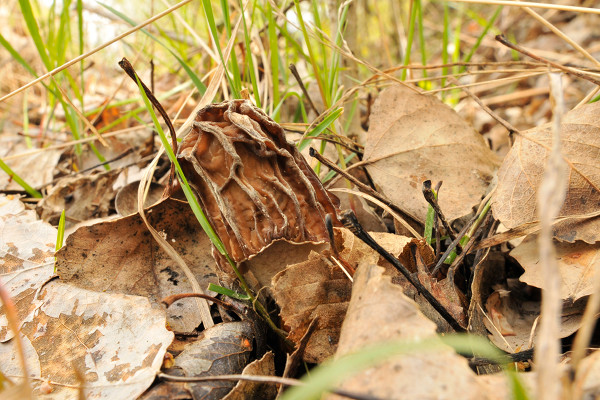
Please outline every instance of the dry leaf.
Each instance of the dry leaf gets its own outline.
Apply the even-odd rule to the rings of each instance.
[[[561,298],[566,301],[573,302],[585,296],[591,295],[594,290],[594,283],[598,278],[600,271],[600,243],[589,244],[579,241],[572,244],[568,243],[555,242],[555,251],[561,277]],[[509,253],[524,267],[525,272],[519,279],[531,286],[543,288],[543,276],[541,276],[541,267],[539,263],[539,250],[537,236],[529,236],[519,245]]]
[[[469,214],[485,193],[498,163],[495,156],[486,145],[482,137],[449,107],[433,96],[418,94],[404,86],[396,85],[381,92],[371,115],[364,156],[368,171],[381,192],[417,221],[424,222],[428,206],[421,192],[423,180],[444,181],[439,200],[441,207],[447,217],[452,220]]]
[[[95,174],[61,178],[48,192],[38,206],[38,213],[42,219],[57,226],[62,211],[65,210],[65,227],[70,227],[76,223],[94,218],[100,218],[108,215],[111,202],[115,196],[112,186],[120,172],[117,168],[112,170]]]
[[[191,292],[191,286],[175,262],[158,246],[139,216],[137,214],[115,220],[81,228],[67,238],[66,244],[57,254],[57,272],[63,281],[82,288],[103,292],[132,294],[147,297],[155,304],[168,295]],[[146,210],[150,222],[159,232],[163,232],[167,239],[190,267],[202,287],[207,287],[209,283],[218,283],[210,241],[193,215],[188,204],[180,201],[168,199]],[[176,332],[191,332],[200,325],[200,319],[194,302],[181,300],[167,309],[168,323]]]
[[[16,174],[27,182],[31,186],[38,189],[51,182],[53,178],[55,168],[59,160],[63,150],[59,149],[51,150],[46,150],[29,155],[19,156],[23,154],[30,152],[21,138],[2,135],[0,139],[0,156],[13,171]],[[0,189],[5,190],[22,190],[24,189],[10,178],[3,170],[0,174]]]
[[[277,393],[276,386],[271,383],[246,381],[239,380],[236,385],[222,400],[249,400],[258,399],[265,400],[274,399]],[[269,350],[261,359],[253,361],[244,368],[241,375],[275,376],[274,354]]]
[[[164,312],[152,308],[147,299],[140,297],[92,292],[53,281],[44,286],[34,300],[36,307],[23,321],[21,332],[30,373],[35,377],[55,382],[52,393],[43,398],[55,399],[78,398],[78,373],[85,378],[85,394],[87,398],[114,400],[136,398],[150,386],[161,366],[166,349],[173,339],[173,333],[166,330]],[[10,373],[4,368],[17,365],[14,344],[11,342],[0,344],[0,365],[3,373]],[[39,389],[41,380],[34,380],[34,394]]]
[[[485,399],[493,397],[478,380],[465,359],[457,354],[449,347],[444,346],[434,352],[418,352],[394,357],[376,366],[365,370],[344,381],[338,388],[349,391],[387,399],[455,398],[468,399]],[[390,278],[383,275],[385,269],[364,262],[356,272],[351,300],[343,326],[336,357],[355,352],[366,346],[385,341],[400,340],[419,340],[435,336],[436,325],[422,314],[415,303],[404,295],[400,287],[391,283]]]
[[[334,353],[338,341],[340,329],[351,293],[351,283],[339,267],[327,261],[326,257],[313,252],[306,261],[290,266],[273,278],[273,295],[281,310],[280,314],[284,329],[289,330],[289,339],[298,344],[312,320],[318,317],[318,325],[309,340],[303,355],[304,360],[311,363],[318,363],[323,361]]]
[[[260,349],[256,349],[254,344],[257,337],[253,323],[249,321],[238,321],[218,324],[202,332],[202,336],[196,341],[187,345],[183,351],[175,359],[174,370],[181,369],[185,376],[202,376],[236,374],[240,374],[250,360],[253,352],[260,354]],[[186,383],[185,385],[192,395],[193,399],[222,399],[235,385],[234,381],[212,381],[210,382]]]
[[[198,112],[191,131],[184,139],[179,150],[178,157],[189,183],[197,192],[202,208],[233,259],[238,262],[245,260],[261,251],[276,239],[285,239],[295,243],[327,241],[328,237],[324,222],[326,213],[335,214],[335,207],[317,177],[293,144],[287,142],[282,128],[249,102],[244,100],[235,100],[208,106]]]
[[[536,200],[539,186],[551,145],[551,124],[546,124],[524,132],[525,137],[517,136],[514,145],[504,160],[498,174],[498,185],[495,193],[492,207],[494,215],[509,229],[538,220]],[[565,201],[558,217],[576,216],[597,212],[600,207],[600,175],[597,171],[598,167],[597,149],[600,145],[600,103],[591,103],[571,111],[564,115],[561,130],[562,139],[562,153],[570,168],[569,182]],[[588,243],[600,242],[600,216],[585,220],[568,220],[554,225],[554,235],[558,240],[571,242],[582,240]]]
[[[54,252],[57,233],[56,229],[44,222],[37,219],[35,211],[26,209],[17,197],[12,196],[8,197],[2,194],[0,198],[0,277],[2,282],[15,304],[19,321],[23,321],[36,307],[33,300],[40,287],[53,275],[54,265]],[[9,330],[5,312],[5,305],[0,306],[0,342],[11,339],[15,333]]]

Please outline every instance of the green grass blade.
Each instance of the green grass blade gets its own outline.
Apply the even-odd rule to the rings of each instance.
[[[257,107],[261,108],[260,92],[259,93],[257,74],[255,69],[251,51],[251,47],[250,34],[247,25],[245,15],[242,15],[242,20],[244,32],[244,38],[246,54],[246,68],[252,87],[255,103]],[[242,0],[239,0],[240,8],[242,8]]]
[[[227,296],[231,298],[243,301],[249,301],[251,300],[250,296],[236,292],[230,289],[211,283],[209,283],[208,290],[211,291]]]
[[[435,212],[432,206],[430,205],[429,204],[425,223],[424,231],[424,235],[423,235],[429,245],[433,244],[432,243],[432,240],[434,220]],[[433,189],[432,189],[435,199],[437,199],[437,192]]]
[[[0,168],[13,180],[20,186],[31,196],[35,198],[43,198],[42,194],[28,184],[19,176],[0,158]]]
[[[284,393],[281,400],[295,400],[320,399],[323,394],[337,385],[344,380],[361,371],[381,363],[391,357],[418,352],[430,353],[451,347],[460,354],[474,354],[494,360],[502,360],[500,351],[483,338],[463,335],[449,335],[444,337],[433,337],[422,340],[404,341],[397,341],[375,344],[361,349],[355,353],[346,355],[323,363],[312,370],[309,376],[302,378],[305,385],[292,387]],[[511,381],[523,387],[516,373],[509,371],[505,371]]]
[[[332,112],[318,124],[309,133],[305,135],[305,139],[301,140],[298,144],[299,151],[301,151],[309,145],[312,140],[311,138],[316,137],[328,128],[335,120],[339,118],[343,111],[343,108],[338,108]]]
[[[469,62],[477,49],[478,49],[483,39],[487,34],[500,14],[504,6],[498,6],[491,19],[489,19],[482,32],[478,37],[476,42],[467,55],[463,59],[464,62]],[[464,72],[466,69],[466,65],[460,68],[460,72]]]
[[[200,206],[197,199],[184,174],[169,142],[158,120],[155,112],[138,79],[137,84],[147,109],[151,116],[156,129],[169,159],[174,165],[182,188],[186,198],[193,212],[201,226],[215,247],[221,254],[226,255],[227,252],[222,242],[214,230]]]
[[[240,93],[242,85],[241,84],[241,76],[238,65],[237,58],[235,51],[231,51],[230,58],[231,70],[233,77],[233,84],[237,93]],[[231,37],[232,29],[229,11],[229,5],[227,0],[221,0],[221,6],[224,18],[225,26],[227,31],[228,37]]]
[[[66,53],[67,45],[70,41],[70,23],[69,8],[72,0],[63,0],[63,8],[61,12],[58,32],[56,41],[55,54],[53,55],[54,65],[61,65],[65,63],[66,57]]]
[[[415,3],[417,7],[418,31],[419,37],[419,41],[421,60],[422,65],[427,65],[427,57],[426,44],[424,34],[423,12],[422,8],[423,6],[421,0],[416,0]],[[430,90],[432,86],[431,81],[426,80],[419,82],[419,86],[426,90]],[[427,78],[428,74],[426,69],[422,69],[422,74],[423,78]]]
[[[210,0],[202,0],[202,2],[209,27],[210,32],[216,47],[222,63],[225,68],[225,75],[227,79],[229,85],[233,93],[234,98],[240,98],[241,96],[238,89],[235,86],[226,67],[228,63],[225,63],[222,51],[220,44],[213,12],[212,5]]]
[[[406,66],[410,64],[413,40],[414,40],[415,20],[416,20],[417,8],[413,1],[411,4],[411,11],[409,20],[409,24],[407,40],[407,45],[403,62],[403,65]],[[407,69],[402,69],[401,80],[405,80],[407,75]]]
[[[178,62],[185,71],[196,87],[201,95],[205,94],[206,87],[195,73],[187,63],[168,46],[152,34],[145,29],[141,29],[141,31],[159,44],[175,57]],[[97,2],[102,6],[125,21],[129,24],[133,26],[137,25],[134,21],[122,13],[115,9],[101,2]]]
[[[269,3],[266,8],[267,26],[267,32],[270,52],[271,70],[273,98],[272,102],[276,106],[280,101],[281,94],[279,88],[279,57],[278,40],[275,21],[271,4]],[[278,122],[279,120],[279,110],[273,112],[272,118]]]
[[[19,4],[25,21],[32,39],[36,48],[41,59],[48,71],[52,70],[52,65],[43,40],[40,34],[40,30],[37,22],[34,16],[31,4],[28,0],[19,0]]]
[[[443,21],[442,44],[442,63],[447,65],[448,61],[448,50],[450,30],[449,25],[449,6],[448,2],[443,2]],[[443,76],[448,75],[448,67],[443,67],[441,72]],[[446,82],[446,78],[442,78],[441,82],[441,86],[445,88]],[[446,92],[442,91],[441,95],[443,100],[446,96]]]
[[[79,48],[79,53],[81,56],[84,52],[84,40],[85,40],[83,28],[84,19],[83,16],[83,0],[77,0],[76,7],[78,19],[78,32],[79,42],[78,40]],[[84,103],[85,82],[84,77],[84,59],[80,63],[79,73],[80,77],[81,96],[79,100],[80,100],[82,112],[85,110]]]

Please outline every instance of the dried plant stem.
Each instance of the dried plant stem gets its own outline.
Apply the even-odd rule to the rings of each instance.
[[[600,81],[593,78],[587,75],[576,69],[564,66],[534,54],[531,52],[516,44],[509,42],[507,38],[502,35],[498,35],[494,38],[499,42],[508,47],[538,61],[546,63],[548,65],[558,69],[564,72],[578,77],[589,81],[597,85],[600,85]]]
[[[541,226],[539,237],[539,244],[540,264],[544,279],[543,283],[540,326],[536,342],[535,363],[537,370],[537,395],[539,399],[557,400],[561,398],[561,373],[559,367],[560,344],[559,335],[561,320],[562,301],[560,297],[561,280],[552,237],[552,221],[558,215],[565,199],[568,180],[566,165],[561,154],[561,123],[564,110],[561,81],[561,75],[550,73],[550,80],[553,105],[552,138],[552,150],[549,155],[543,178],[538,193],[538,204]]]
[[[15,335],[14,338],[15,345],[18,358],[21,365],[23,382],[24,387],[29,388],[29,377],[25,355],[22,340],[20,334],[19,323],[17,311],[14,303],[3,283],[0,281],[0,300],[3,304],[8,325]]]
[[[451,0],[457,2],[466,3],[483,4],[496,5],[520,7],[527,7],[558,10],[581,13],[600,14],[600,9],[584,7],[572,6],[558,4],[530,2],[506,0]]]

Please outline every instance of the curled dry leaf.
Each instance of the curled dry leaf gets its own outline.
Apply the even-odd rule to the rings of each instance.
[[[86,398],[99,399],[132,399],[143,393],[153,381],[162,364],[164,354],[174,335],[166,329],[164,312],[152,308],[148,300],[141,297],[93,292],[53,281],[45,285],[33,299],[36,307],[23,321],[21,332],[29,370],[38,380],[34,380],[34,394],[39,394],[41,379],[55,381],[53,392],[45,398],[58,399],[77,399],[81,376],[84,380]],[[22,372],[6,370],[18,365],[15,347],[12,341],[0,344],[0,373],[19,376]]]
[[[444,398],[479,399],[487,399],[494,398],[493,394],[487,392],[468,365],[467,360],[458,355],[449,347],[441,345],[435,352],[417,352],[393,357],[376,366],[362,371],[343,382],[338,388],[353,392],[368,394],[379,398],[394,399]],[[336,357],[355,352],[367,346],[386,341],[401,340],[419,340],[435,336],[436,325],[420,312],[416,303],[404,295],[400,287],[391,283],[390,278],[383,275],[385,269],[368,263],[362,263],[356,272],[351,301],[343,325]]]
[[[86,289],[105,292],[130,294],[148,297],[157,306],[162,298],[172,294],[186,293],[192,291],[191,286],[175,262],[162,250],[151,236],[139,215],[135,214],[115,220],[82,227],[68,237],[65,245],[57,254],[57,272],[62,281]],[[211,251],[210,241],[195,218],[188,204],[176,200],[168,199],[146,210],[150,222],[159,232],[163,232],[169,242],[182,257],[195,275],[201,287],[207,287],[209,283],[218,283]],[[167,309],[168,321],[173,330],[180,332],[190,332],[200,325],[200,317],[193,301],[181,300]]]
[[[537,194],[551,146],[551,124],[547,124],[524,132],[522,136],[518,135],[512,148],[504,160],[498,174],[498,185],[494,196],[492,208],[495,217],[507,227],[512,228],[537,220]],[[564,114],[561,130],[562,141],[561,146],[563,156],[569,167],[569,182],[565,201],[558,217],[573,217],[597,213],[600,209],[600,177],[598,159],[598,149],[600,145],[600,103],[591,103]],[[574,242],[579,239],[591,244],[600,240],[600,216],[585,219],[575,218],[554,224],[554,237],[562,241]]]
[[[178,156],[186,177],[197,193],[201,205],[211,224],[223,242],[231,257],[236,261],[243,261],[260,252],[275,240],[284,239],[293,242],[326,241],[328,237],[323,217],[328,213],[335,215],[335,206],[315,174],[294,146],[286,140],[282,128],[249,102],[245,100],[234,100],[208,106],[198,112],[190,133],[185,137],[180,146]]]
[[[496,157],[486,145],[484,139],[453,110],[433,96],[419,94],[403,86],[395,85],[381,92],[371,115],[364,156],[368,171],[381,192],[413,218],[421,222],[425,221],[428,205],[423,197],[421,189],[423,180],[444,181],[439,199],[440,205],[447,218],[452,220],[469,214],[485,193],[498,164]]]
[[[561,298],[568,302],[573,302],[585,296],[591,295],[594,290],[594,284],[597,280],[600,272],[600,243],[589,244],[580,241],[573,243],[567,243],[555,242],[556,257],[561,277]],[[513,249],[510,253],[524,268],[525,272],[519,279],[531,286],[543,288],[543,278],[539,255],[537,236],[528,236],[522,243]]]

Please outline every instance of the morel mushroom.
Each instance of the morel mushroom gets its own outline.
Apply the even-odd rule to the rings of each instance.
[[[233,100],[207,106],[198,112],[190,133],[183,139],[178,152],[178,158],[189,183],[196,191],[201,205],[211,224],[223,242],[233,260],[241,262],[260,252],[275,240],[282,239],[297,243],[328,241],[328,236],[324,220],[327,213],[335,214],[337,199],[326,192],[318,178],[294,145],[286,141],[283,129],[263,112],[245,100]]]

